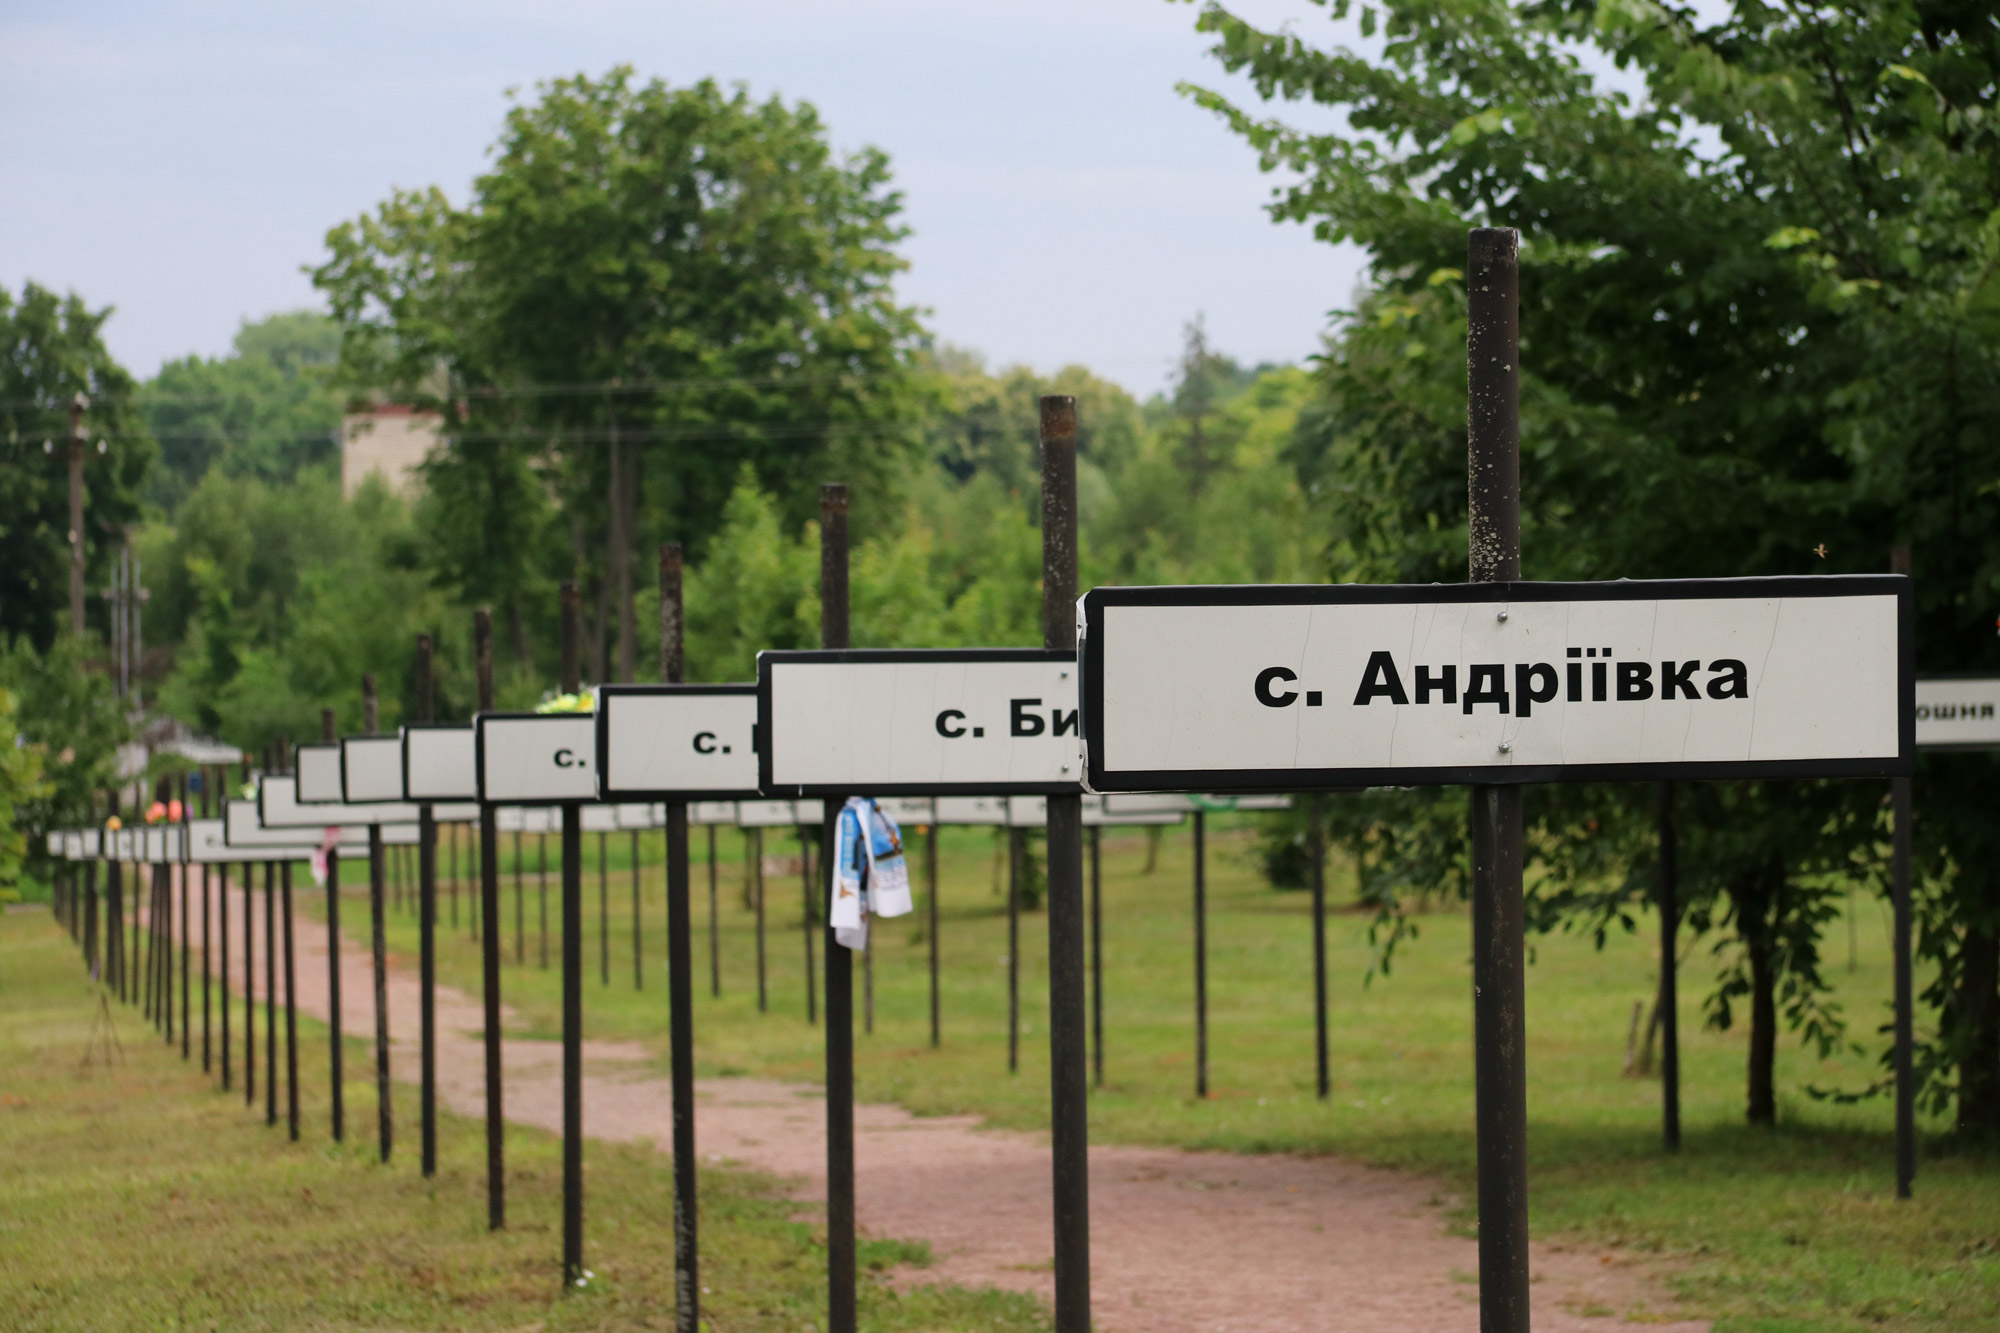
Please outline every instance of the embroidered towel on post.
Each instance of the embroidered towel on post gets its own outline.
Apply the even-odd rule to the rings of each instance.
[[[898,825],[871,798],[853,797],[847,800],[838,821],[828,921],[835,931],[837,943],[852,950],[867,947],[867,918],[870,914],[888,917],[904,915],[914,910]]]

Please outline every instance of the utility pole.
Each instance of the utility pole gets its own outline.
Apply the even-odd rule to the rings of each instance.
[[[85,626],[85,573],[83,464],[85,446],[83,417],[89,401],[81,391],[73,396],[70,405],[70,431],[68,461],[69,507],[70,512],[69,533],[71,552],[69,591],[72,629],[76,635],[83,635]]]

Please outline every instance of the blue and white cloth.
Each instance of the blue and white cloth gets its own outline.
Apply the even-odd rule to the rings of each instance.
[[[828,920],[840,945],[854,951],[867,948],[868,916],[897,917],[913,911],[907,864],[897,823],[869,797],[851,797],[846,801],[836,824],[835,856],[832,869]]]

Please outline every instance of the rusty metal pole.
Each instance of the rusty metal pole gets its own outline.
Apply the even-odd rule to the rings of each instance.
[[[856,1333],[856,1249],[853,1083],[852,957],[828,923],[824,930],[826,1108],[828,1177],[827,1234],[830,1333]],[[821,487],[821,636],[823,649],[849,648],[848,491],[844,484],[826,484]],[[837,860],[837,828],[845,797],[825,796],[819,863],[823,878]]]
[[[342,1027],[341,948],[340,923],[340,850],[337,843],[328,849],[326,860],[326,899],[329,1007],[330,1126],[333,1142],[344,1142],[344,1057]],[[322,708],[321,739],[323,743],[337,743],[337,722],[334,708]]]
[[[437,1167],[436,1056],[437,1052],[435,1002],[436,972],[437,829],[433,804],[426,802],[419,805],[418,878],[418,900],[420,955],[420,1172],[425,1178],[435,1176]],[[414,674],[416,721],[424,725],[435,721],[435,701],[432,636],[427,632],[416,635]]]
[[[1472,924],[1474,955],[1479,1286],[1482,1333],[1526,1333],[1530,1326],[1526,1145],[1523,813],[1520,786],[1477,785],[1471,788]],[[1468,243],[1468,583],[1520,580],[1518,233],[1510,228],[1482,228],[1471,231]]]
[[[584,1280],[583,1249],[583,1152],[581,1042],[582,971],[581,921],[580,805],[572,800],[561,805],[561,967],[563,1095],[563,1267],[565,1292]],[[574,695],[580,689],[579,654],[581,631],[580,595],[576,582],[564,582],[560,589],[561,663],[561,693]]]
[[[505,1226],[502,1055],[500,1024],[500,905],[497,813],[493,804],[481,803],[479,817],[480,917],[485,926],[480,936],[481,953],[488,1214],[489,1230],[498,1230]],[[495,700],[491,608],[481,607],[475,611],[474,639],[478,711],[491,711]]]
[[[1892,827],[1893,1065],[1895,1089],[1895,1171],[1897,1199],[1911,1198],[1916,1171],[1915,1080],[1913,1061],[1912,890],[1913,834],[1913,784],[1910,776],[1891,779]],[[1908,576],[1912,571],[1911,548],[1900,544],[1891,550],[1891,572]]]
[[[1660,934],[1660,980],[1658,1004],[1662,1039],[1662,1140],[1667,1151],[1678,1151],[1681,1145],[1677,972],[1677,934],[1679,921],[1677,833],[1674,812],[1674,784],[1670,781],[1658,784],[1659,892]]]
[[[369,888],[371,913],[371,943],[375,1029],[375,1058],[378,1101],[378,1139],[380,1159],[385,1163],[390,1159],[393,1146],[393,1111],[391,1095],[388,1003],[386,981],[386,922],[384,846],[381,824],[368,825]],[[374,674],[363,675],[363,727],[365,734],[375,735],[379,724],[379,707]]]
[[[1080,789],[1048,797],[1046,832],[1050,1022],[1052,1161],[1054,1206],[1055,1326],[1057,1333],[1088,1333],[1090,1326],[1090,1262],[1087,1101],[1089,1087],[1081,803]],[[1078,524],[1076,486],[1077,412],[1073,397],[1051,395],[1040,399],[1041,497],[1043,552],[1043,628],[1045,649],[1076,652],[1075,603],[1078,592]],[[1066,770],[1080,780],[1081,751]]]
[[[1308,797],[1308,852],[1310,859],[1309,878],[1315,999],[1316,1096],[1323,1101],[1330,1097],[1330,1072],[1326,951],[1325,866],[1326,848],[1323,797],[1316,793]]]
[[[292,860],[288,857],[280,863],[279,899],[280,931],[282,943],[285,1026],[287,1118],[289,1138],[293,1143],[300,1139],[300,1111],[298,1071],[295,942],[292,891]],[[293,773],[296,767],[291,761],[292,748],[287,740],[280,740],[278,747],[280,772]]]
[[[694,1062],[688,808],[684,797],[666,801],[666,873],[672,1136],[677,1333],[698,1333],[699,1323]],[[682,550],[678,543],[667,543],[659,550],[660,664],[662,679],[669,684],[681,683],[685,677]]]

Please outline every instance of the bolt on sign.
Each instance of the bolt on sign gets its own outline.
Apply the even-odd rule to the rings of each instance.
[[[1075,792],[1080,774],[1075,658],[1063,651],[998,649],[765,651],[758,658],[759,787],[768,795],[864,793],[875,796],[944,794],[1021,795]]]
[[[1350,786],[1785,776],[1862,777],[1907,774],[1915,746],[1910,581],[1899,574],[1704,580],[1444,585],[1095,588],[1080,600],[1086,783],[1099,791],[1262,791]]]
[[[1928,678],[1915,681],[1915,737],[1918,748],[1989,750],[2000,747],[2000,678]]]
[[[753,797],[758,794],[756,739],[757,705],[756,686],[749,684],[701,685],[604,685],[598,691],[596,726],[599,794],[606,800],[698,795],[706,798]]]
[[[512,805],[587,804],[597,801],[595,718],[589,714],[481,713],[474,719],[479,798],[480,802]]]

